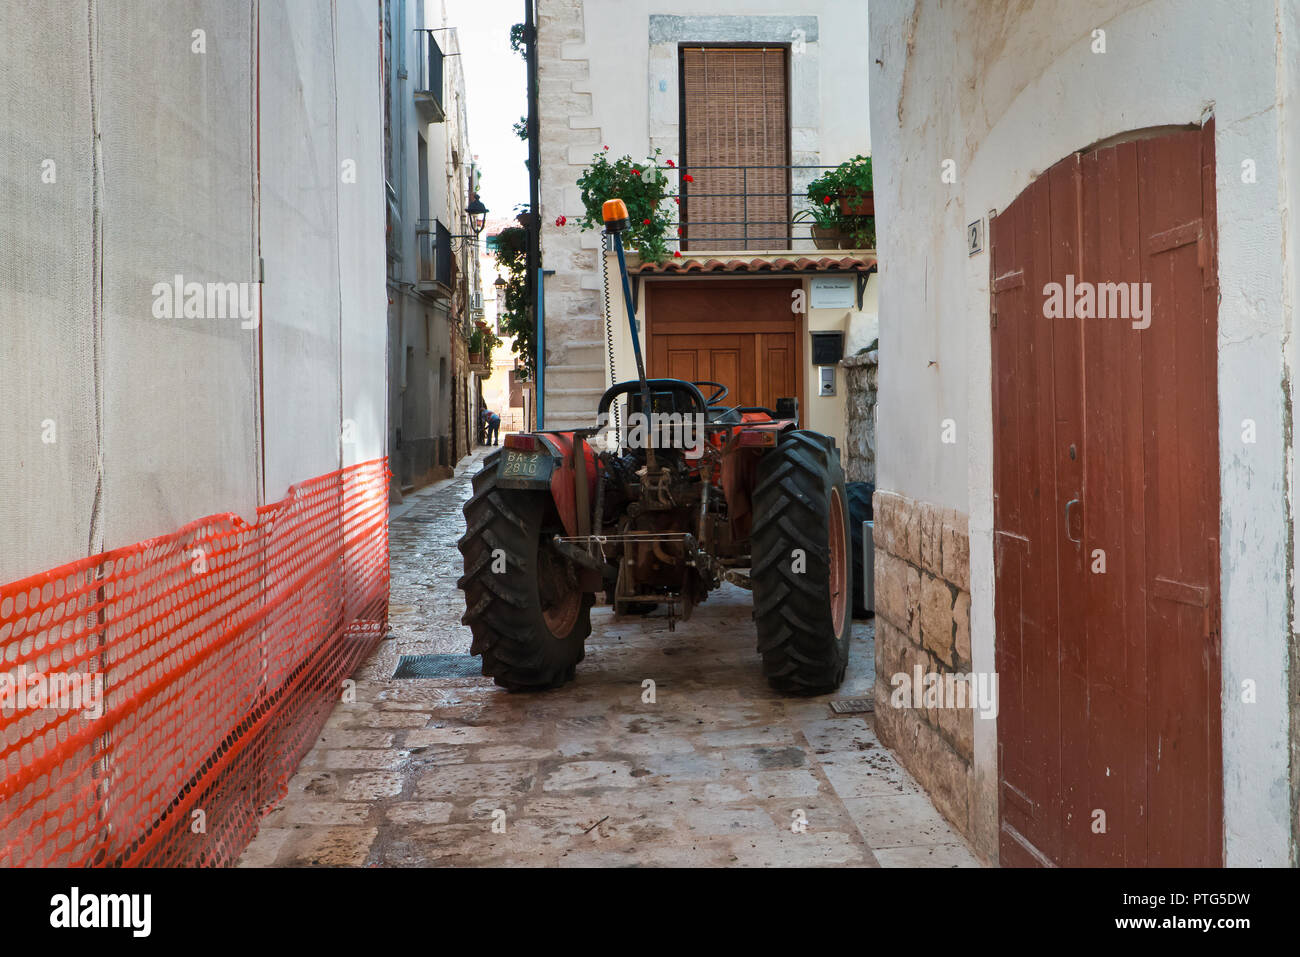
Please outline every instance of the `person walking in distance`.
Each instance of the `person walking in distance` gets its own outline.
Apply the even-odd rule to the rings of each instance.
[[[490,411],[488,421],[488,444],[495,446],[499,444],[499,430],[501,419],[499,415],[494,411]]]

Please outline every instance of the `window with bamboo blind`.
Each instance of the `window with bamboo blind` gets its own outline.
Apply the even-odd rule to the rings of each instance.
[[[683,248],[691,250],[789,248],[789,137],[786,54],[785,48],[682,47],[681,55],[682,119],[681,159],[684,171],[695,179],[682,185]]]

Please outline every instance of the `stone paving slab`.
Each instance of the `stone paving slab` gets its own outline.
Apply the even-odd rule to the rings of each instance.
[[[570,686],[538,694],[509,694],[482,677],[392,680],[400,654],[467,654],[471,635],[459,622],[464,600],[454,584],[460,573],[461,504],[469,497],[469,467],[454,478],[408,497],[392,517],[392,634],[358,670],[355,701],[339,705],[239,863],[243,866],[837,866],[978,866],[974,857],[913,780],[878,742],[869,715],[834,715],[828,701],[869,693],[873,683],[873,628],[869,622],[855,623],[849,676],[836,696],[783,698],[765,685],[755,647],[750,594],[728,584],[671,631],[663,616],[616,618],[608,608],[595,607],[587,654]],[[654,701],[643,700],[645,679],[654,681]]]

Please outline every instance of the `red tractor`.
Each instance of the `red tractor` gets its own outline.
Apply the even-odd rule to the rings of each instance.
[[[758,647],[769,684],[783,692],[813,694],[836,689],[846,673],[851,625],[850,543],[847,494],[835,440],[799,427],[797,399],[779,399],[776,410],[726,405],[726,385],[646,377],[631,301],[621,235],[628,217],[622,200],[606,202],[603,216],[618,255],[639,377],[610,387],[599,402],[596,428],[509,435],[473,479],[473,495],[463,508],[468,528],[458,544],[464,559],[465,616],[485,674],[510,691],[535,690],[561,685],[573,677],[591,629],[590,610],[601,591],[619,614],[638,614],[666,604],[670,627],[725,580],[754,591]]]

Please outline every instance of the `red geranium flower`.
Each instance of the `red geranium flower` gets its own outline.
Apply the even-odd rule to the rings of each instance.
[[[604,151],[608,151],[609,150],[609,146],[608,145],[604,145],[603,148]]]
[[[689,174],[683,175],[683,180],[686,182],[694,182],[694,177]]]
[[[555,221],[555,225],[558,227],[566,226],[567,220],[565,216],[561,215]]]
[[[667,160],[666,161],[666,165],[671,168],[675,168],[675,164],[673,160],[669,159]]]
[[[683,254],[679,251],[674,251],[674,258],[681,258]]]
[[[833,201],[832,200],[830,196],[826,196],[823,200],[824,205],[825,204],[829,204]]]
[[[643,220],[643,225],[650,225],[651,223],[651,219],[647,218]]]
[[[677,235],[682,235],[682,230],[679,226],[676,230]]]
[[[640,175],[640,170],[636,168],[633,168],[632,171],[635,175]]]
[[[679,205],[680,203],[679,199],[676,197],[674,197],[673,200],[674,203]]]

